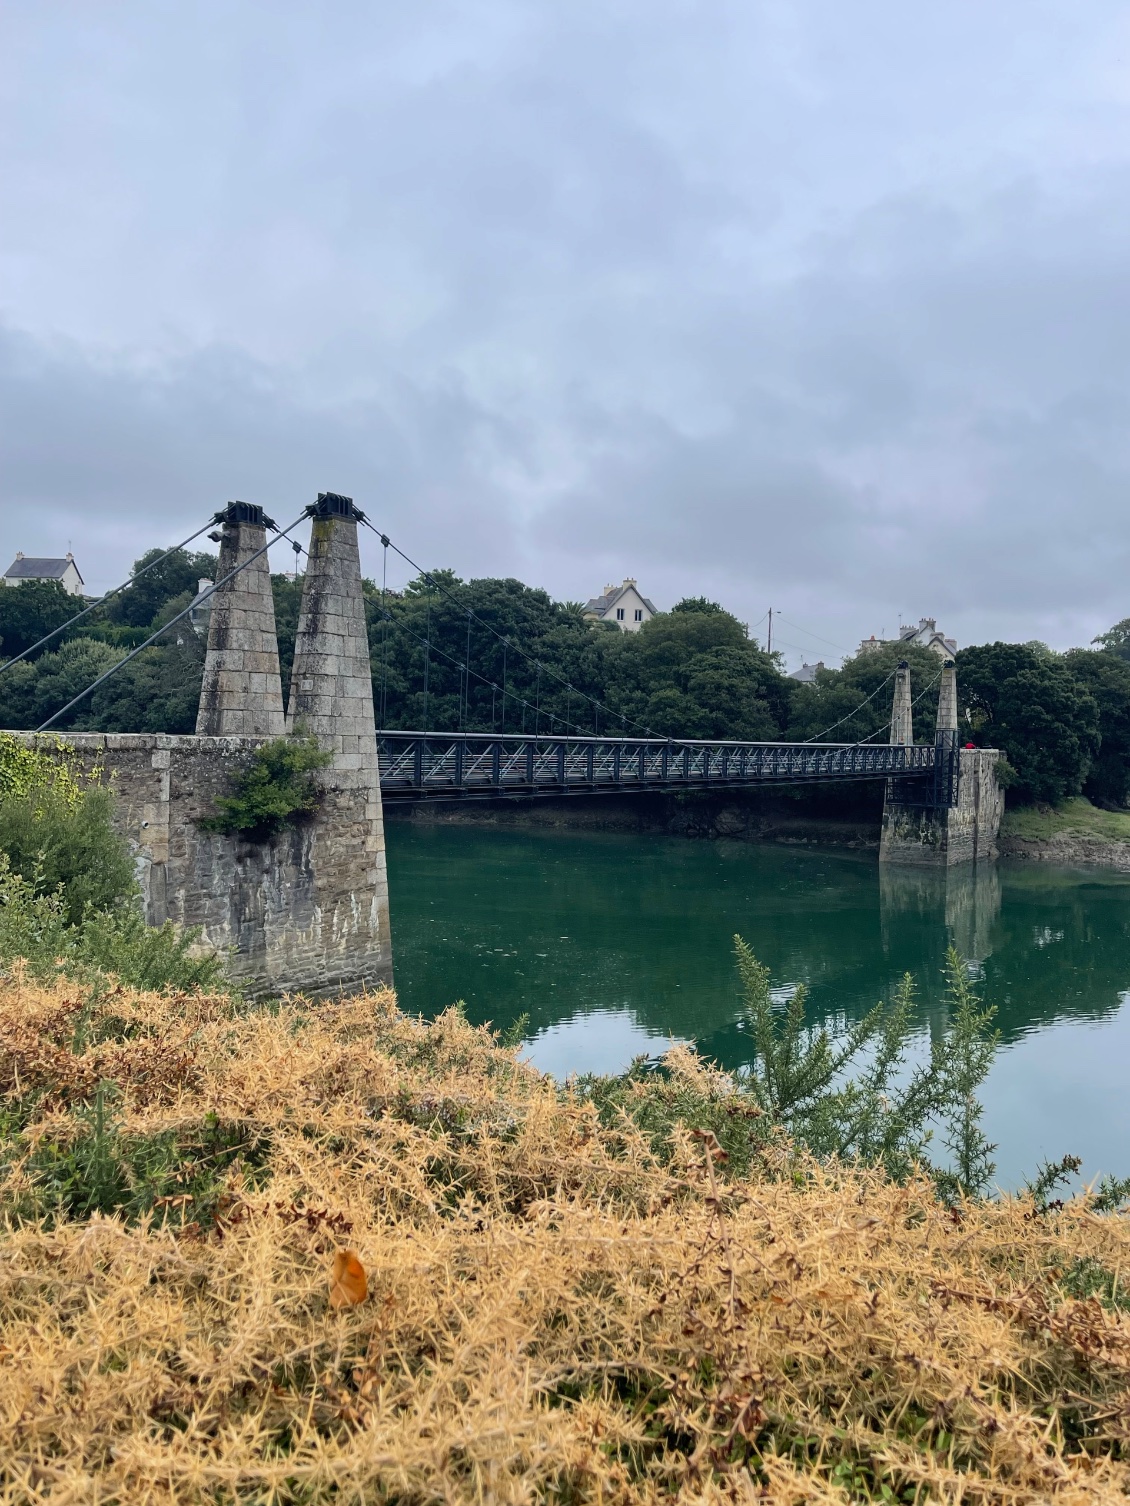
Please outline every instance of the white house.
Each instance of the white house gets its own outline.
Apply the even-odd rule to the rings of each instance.
[[[900,626],[897,640],[878,639],[874,635],[862,641],[858,652],[863,653],[877,650],[889,642],[912,644],[928,648],[945,658],[951,658],[957,651],[957,641],[947,637],[937,629],[936,619],[925,618],[920,619],[917,627],[910,625]]]
[[[657,613],[653,603],[639,592],[636,580],[632,578],[625,578],[621,586],[606,585],[601,596],[589,600],[585,606],[584,613],[587,619],[614,622],[623,632],[638,632],[643,624]]]
[[[28,580],[55,580],[61,583],[68,594],[82,596],[84,582],[70,552],[63,558],[28,557],[21,551],[16,554],[15,559],[2,578],[4,586],[17,586]]]

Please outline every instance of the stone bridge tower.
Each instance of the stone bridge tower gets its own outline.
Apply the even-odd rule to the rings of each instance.
[[[214,593],[196,735],[67,733],[64,744],[81,766],[114,780],[116,822],[134,851],[147,922],[199,928],[203,943],[228,952],[232,979],[253,995],[299,992],[323,994],[393,981],[379,773],[355,511],[349,498],[323,493],[310,509],[313,525],[292,677],[289,717],[284,717],[270,573],[264,548],[269,521],[258,506],[232,502],[218,520],[222,528],[218,582],[244,562],[246,566]],[[210,831],[207,823],[257,750],[290,729],[312,733],[334,758],[321,775],[323,803],[308,821],[268,836]],[[64,739],[24,734],[31,743],[57,753]]]
[[[222,530],[216,581],[220,582],[238,568],[239,574],[216,590],[212,600],[207,651],[196,728],[197,736],[281,736],[285,728],[275,616],[266,544],[269,522],[260,506],[233,501],[217,518]]]
[[[310,864],[318,876],[318,887],[331,904],[323,902],[317,919],[330,984],[337,975],[391,983],[391,948],[383,823],[370,660],[357,537],[359,514],[349,497],[323,492],[314,505],[313,524],[295,647],[286,720],[287,732],[312,734],[335,758],[323,777],[324,803],[311,830]]]
[[[921,865],[942,868],[994,858],[1004,797],[996,778],[997,749],[960,748],[956,670],[953,659],[947,659],[942,667],[935,732],[937,775],[932,785],[926,782],[891,780],[887,783],[879,858],[883,864]],[[890,743],[909,745],[913,740],[909,665],[903,660],[896,672]]]

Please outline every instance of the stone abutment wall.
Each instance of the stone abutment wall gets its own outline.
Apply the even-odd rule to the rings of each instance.
[[[246,560],[251,563],[215,594],[196,737],[143,734],[16,734],[49,752],[67,746],[88,771],[97,771],[116,794],[116,820],[135,854],[147,921],[201,928],[203,943],[230,952],[230,972],[250,993],[333,992],[350,986],[392,983],[392,969],[383,818],[355,515],[350,499],[323,493],[314,509],[313,531],[298,631],[290,704],[284,723],[271,585],[263,545],[267,535],[261,508],[235,502],[225,511],[219,578]],[[285,730],[311,733],[334,758],[317,776],[322,798],[315,814],[265,841],[210,833],[200,828],[259,747]]]
[[[230,952],[230,972],[252,995],[296,991],[326,993],[351,985],[391,982],[387,897],[382,863],[378,871],[366,840],[367,803],[335,779],[333,767],[325,771],[323,805],[313,818],[264,842],[200,831],[198,821],[215,812],[216,800],[230,793],[233,778],[263,742],[263,738],[84,733],[53,736],[17,735],[48,752],[67,747],[86,771],[98,771],[115,793],[116,821],[135,855],[148,923],[158,925],[169,919],[187,927],[201,927],[203,943]]]

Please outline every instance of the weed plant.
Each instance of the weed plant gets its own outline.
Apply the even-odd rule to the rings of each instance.
[[[29,747],[8,734],[0,734],[0,965],[20,958],[31,975],[45,979],[60,971],[91,984],[112,976],[138,989],[221,987],[224,973],[223,959],[200,946],[199,934],[167,924],[152,929],[144,921],[133,864],[125,842],[113,826],[113,793],[99,783],[98,773],[83,774],[62,746],[49,752]]]
[[[31,884],[37,895],[62,891],[68,920],[77,925],[88,908],[105,909],[134,894],[136,885],[132,858],[112,824],[112,795],[95,779],[78,773],[62,747],[53,755],[26,746],[8,734],[0,734],[0,853],[6,854],[10,869]]]
[[[314,775],[332,762],[332,753],[320,747],[316,739],[310,736],[293,736],[276,739],[258,748],[235,779],[233,794],[216,800],[216,814],[200,820],[200,829],[230,835],[243,835],[252,840],[263,840],[311,815],[318,807],[322,793]]]

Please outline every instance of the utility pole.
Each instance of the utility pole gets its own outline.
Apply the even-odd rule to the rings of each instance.
[[[767,653],[772,654],[772,626],[773,610],[771,606],[768,610],[768,625],[767,648]]]

